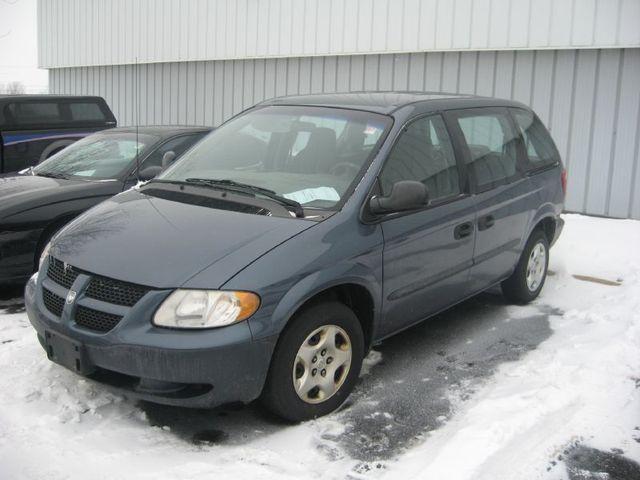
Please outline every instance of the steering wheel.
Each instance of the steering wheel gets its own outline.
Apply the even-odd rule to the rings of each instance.
[[[329,174],[336,176],[341,176],[345,175],[351,171],[353,172],[354,176],[358,174],[361,167],[358,165],[350,162],[342,161],[344,162],[339,162],[332,166],[329,170]]]

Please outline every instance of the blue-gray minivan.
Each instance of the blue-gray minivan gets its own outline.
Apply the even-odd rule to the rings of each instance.
[[[39,272],[30,279],[25,294],[28,315],[49,358],[73,371],[103,383],[127,396],[164,404],[203,407],[260,399],[272,412],[293,422],[325,415],[342,405],[357,381],[364,357],[371,345],[497,284],[509,300],[521,304],[537,298],[545,282],[550,248],[561,232],[566,179],[559,154],[544,125],[528,107],[513,101],[449,94],[379,92],[297,96],[272,99],[241,113],[210,134],[154,180],[109,199],[80,216],[54,237],[43,253]]]

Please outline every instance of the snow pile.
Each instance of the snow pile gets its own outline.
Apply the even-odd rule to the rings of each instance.
[[[217,412],[193,412],[176,409],[156,410],[123,399],[47,360],[24,313],[8,313],[6,301],[0,307],[0,479],[99,479],[308,478],[412,478],[460,480],[566,479],[563,463],[558,461],[567,445],[579,442],[602,450],[621,449],[626,457],[640,461],[640,430],[640,379],[640,222],[597,219],[570,215],[558,245],[552,250],[551,275],[540,299],[531,307],[509,307],[509,318],[525,319],[545,308],[553,312],[549,319],[554,333],[538,347],[513,362],[503,363],[489,380],[473,385],[471,397],[449,389],[455,405],[455,413],[434,431],[424,433],[423,441],[400,457],[384,462],[359,463],[341,449],[339,440],[346,430],[339,414],[296,426],[287,426],[266,418],[253,407],[223,417]],[[216,443],[216,431],[203,432],[199,442],[179,430],[190,422],[169,422],[173,415],[224,430],[242,432],[234,441]],[[616,287],[575,279],[573,275],[593,276],[622,283]],[[381,355],[375,353],[367,360],[365,371],[374,378]]]

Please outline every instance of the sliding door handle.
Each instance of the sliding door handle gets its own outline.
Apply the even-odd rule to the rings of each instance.
[[[456,226],[454,229],[454,238],[457,240],[468,237],[472,234],[473,230],[473,222],[466,222]]]
[[[480,231],[485,230],[490,228],[494,225],[495,221],[494,217],[491,215],[486,215],[488,216],[481,217],[478,221],[478,228]]]

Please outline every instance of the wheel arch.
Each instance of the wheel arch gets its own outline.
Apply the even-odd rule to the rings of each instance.
[[[78,138],[67,138],[58,140],[51,143],[43,150],[39,158],[38,163],[40,163],[47,159],[54,154],[57,153],[78,140]]]
[[[523,248],[533,232],[538,229],[540,229],[544,232],[550,246],[551,245],[555,236],[557,225],[556,220],[557,214],[555,206],[552,204],[543,204],[536,212],[529,225],[529,229],[521,244],[521,248]]]
[[[294,316],[299,312],[317,303],[330,300],[334,300],[344,304],[352,310],[358,319],[362,328],[365,340],[365,348],[368,349],[372,342],[375,316],[375,309],[374,300],[372,295],[368,288],[359,283],[350,282],[346,283],[340,283],[326,288],[316,293],[305,300],[291,315],[287,321],[285,327],[290,324]]]
[[[273,326],[276,334],[280,336],[291,324],[297,313],[319,302],[330,300],[339,301],[352,309],[361,324],[365,340],[365,351],[370,347],[375,337],[375,332],[378,319],[381,290],[366,279],[350,277],[337,279],[333,281],[318,283],[315,278],[307,277],[295,285],[278,304],[271,316],[272,319],[277,319]]]

